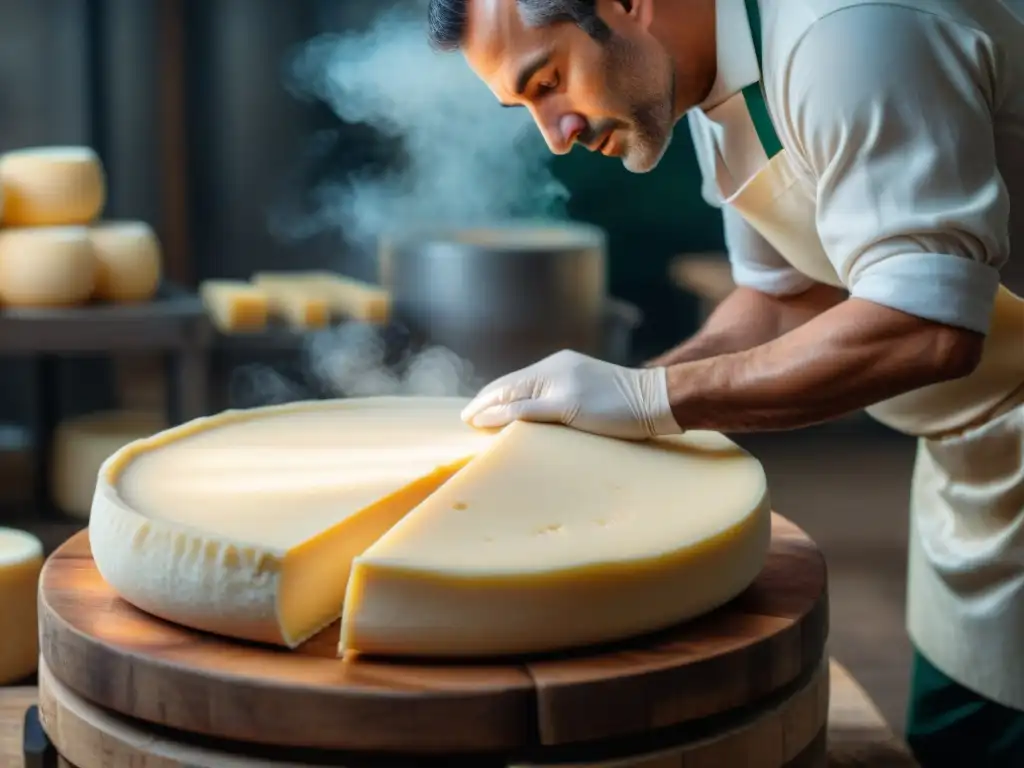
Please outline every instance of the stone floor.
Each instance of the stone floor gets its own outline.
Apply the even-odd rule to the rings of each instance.
[[[830,651],[868,691],[892,726],[902,733],[911,649],[904,627],[906,548],[907,544],[909,484],[915,446],[912,440],[875,429],[863,429],[855,425],[808,430],[789,434],[744,436],[737,440],[763,460],[769,477],[775,510],[797,522],[818,542],[828,560],[831,607]]]

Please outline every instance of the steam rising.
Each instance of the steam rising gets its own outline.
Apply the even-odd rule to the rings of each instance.
[[[427,44],[425,3],[421,0],[383,11],[367,31],[319,36],[304,46],[290,63],[285,83],[297,98],[323,101],[344,123],[365,125],[400,149],[395,163],[356,172],[339,170],[337,176],[313,185],[310,211],[279,211],[270,219],[273,231],[288,238],[302,238],[325,232],[338,231],[356,255],[375,257],[379,237],[401,227],[474,227],[517,218],[562,218],[569,193],[548,169],[550,154],[526,110],[504,110],[459,54],[439,54]],[[484,382],[474,375],[471,365],[440,346],[412,351],[398,329],[350,323],[313,335],[305,348],[305,362],[292,378],[265,364],[236,369],[229,392],[234,408],[279,403],[321,396],[348,397],[379,395],[472,395]],[[328,132],[314,138],[310,150],[320,163],[334,137]],[[373,147],[356,148],[368,155]]]
[[[352,322],[313,334],[305,347],[305,359],[291,378],[279,369],[261,363],[234,369],[229,387],[230,407],[246,408],[291,402],[322,397],[358,397],[392,395],[415,396],[471,396],[486,382],[475,376],[471,365],[449,350],[433,345],[413,353],[398,328],[385,329],[368,324]]]
[[[348,242],[366,253],[375,248],[378,236],[400,226],[473,226],[510,218],[563,216],[568,192],[548,169],[549,152],[526,110],[504,110],[459,54],[439,54],[427,42],[423,1],[385,11],[366,32],[319,36],[305,46],[291,64],[287,83],[295,96],[322,100],[346,123],[362,123],[399,142],[406,156],[399,167],[321,183],[313,192],[313,213],[290,228],[293,234],[340,229]]]

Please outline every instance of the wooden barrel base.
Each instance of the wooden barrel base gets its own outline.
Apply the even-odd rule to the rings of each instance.
[[[105,711],[83,700],[57,681],[42,660],[39,675],[39,705],[42,724],[61,757],[76,768],[312,768],[317,765],[350,768],[379,768],[397,765],[447,766],[469,764],[464,758],[403,756],[399,758],[323,754],[298,756],[293,749],[279,758],[267,756],[267,750],[248,745],[246,753],[239,745],[221,745],[156,728]],[[784,700],[725,729],[720,733],[689,744],[680,744],[641,754],[623,754],[606,760],[599,756],[600,746],[587,748],[594,756],[582,763],[574,750],[546,759],[541,755],[512,761],[496,757],[472,761],[481,768],[611,768],[721,768],[728,765],[749,768],[824,768],[826,757],[825,733],[827,725],[829,693],[828,665],[826,660]]]
[[[268,747],[372,753],[453,755],[480,756],[557,755],[555,748],[645,739],[652,750],[684,728],[689,743],[729,730],[745,712],[778,706],[823,660],[828,624],[826,569],[820,552],[803,531],[776,514],[769,553],[763,572],[743,594],[713,613],[664,632],[605,647],[542,658],[460,663],[335,657],[337,626],[328,629],[295,651],[243,643],[186,629],[147,615],[121,600],[98,574],[85,534],[74,537],[49,558],[40,577],[40,651],[54,678],[79,697],[103,710],[180,733]]]

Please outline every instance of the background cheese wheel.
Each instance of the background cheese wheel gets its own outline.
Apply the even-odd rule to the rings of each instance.
[[[39,576],[43,562],[43,549],[40,541],[30,534],[19,530],[0,528],[0,630],[4,634],[0,646],[0,685],[5,685],[29,676],[36,671],[39,656],[37,608],[36,604]]]
[[[88,300],[92,294],[95,282],[96,263],[87,227],[70,227],[23,228],[0,230],[0,302],[12,306],[56,307],[77,305]]]
[[[107,457],[132,441],[150,436],[166,428],[165,418],[159,412],[120,410],[95,413],[67,420],[59,424],[55,431],[53,441],[52,482],[51,494],[53,503],[66,514],[88,520],[100,466]]]
[[[103,211],[106,195],[106,179],[100,160],[96,153],[88,147],[41,147],[11,151],[0,156],[0,182],[5,198],[2,221],[5,226],[59,226],[91,223]]]
[[[139,221],[103,222],[90,228],[89,233],[96,260],[96,283],[93,295],[96,299],[115,302],[135,302],[150,300],[156,292],[161,276],[161,251],[159,242],[153,230],[147,223]]]

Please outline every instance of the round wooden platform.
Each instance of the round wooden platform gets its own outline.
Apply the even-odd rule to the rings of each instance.
[[[336,625],[295,651],[245,644],[181,628],[145,614],[119,599],[101,578],[91,558],[86,533],[75,537],[50,557],[41,576],[39,600],[42,656],[55,679],[90,703],[119,714],[183,732],[240,742],[311,749],[426,754],[559,754],[579,743],[602,742],[602,754],[615,751],[614,740],[641,736],[651,745],[705,738],[780,705],[808,684],[823,659],[828,617],[825,564],[815,544],[794,524],[774,515],[772,544],[766,567],[752,586],[733,602],[710,615],[668,631],[622,644],[559,657],[475,664],[393,662],[361,658],[335,659]]]
[[[41,720],[47,734],[66,765],[76,768],[307,768],[328,765],[350,768],[382,765],[380,760],[347,756],[308,758],[317,762],[297,762],[293,752],[283,762],[263,753],[259,747],[251,747],[249,754],[214,744],[190,741],[187,735],[152,729],[145,724],[108,713],[82,699],[54,678],[43,660],[39,670],[39,703]],[[811,677],[785,701],[721,733],[693,743],[588,763],[586,768],[718,768],[741,765],[745,768],[824,768],[827,759],[825,739],[829,700],[829,669],[825,660]],[[473,764],[478,768],[569,768],[569,763],[537,762],[506,764],[489,761]],[[571,766],[579,768],[580,764],[574,760]]]

